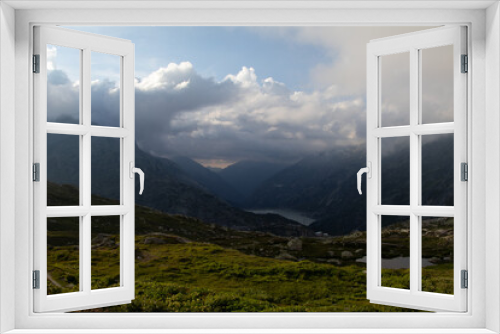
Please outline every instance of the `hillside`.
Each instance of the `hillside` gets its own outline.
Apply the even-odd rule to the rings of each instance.
[[[242,232],[205,223],[197,219],[178,215],[170,215],[146,207],[136,206],[136,297],[131,304],[90,310],[94,312],[368,312],[413,311],[404,309],[371,304],[365,298],[366,281],[365,265],[355,261],[364,255],[366,237],[364,233],[358,232],[345,237],[315,238],[286,238],[260,232]],[[76,291],[79,282],[78,259],[78,224],[73,223],[71,218],[48,218],[48,248],[49,294]],[[115,286],[119,281],[119,261],[115,254],[119,246],[119,238],[108,224],[100,224],[102,231],[92,233],[93,288]],[[435,291],[449,292],[453,285],[450,274],[453,270],[444,260],[449,253],[449,245],[442,247],[443,232],[450,226],[447,222],[425,224],[424,233],[429,241],[424,251],[424,257],[433,256],[439,264],[424,269],[424,286]],[[49,184],[48,195],[51,202],[63,205],[76,195],[75,187]],[[388,254],[392,257],[402,256],[398,235],[400,226],[384,229],[385,235],[393,236]],[[409,276],[408,269],[384,270],[385,284],[393,286]],[[116,201],[94,196],[95,202],[112,206]]]
[[[170,160],[176,163],[187,175],[205,188],[209,192],[221,199],[233,205],[241,205],[243,200],[243,196],[223,179],[219,174],[203,166],[190,158],[180,156],[170,157]]]
[[[287,164],[266,162],[264,161],[260,161],[242,160],[223,169],[218,173],[224,180],[240,193],[245,205],[248,199],[255,190],[265,181],[288,166]]]
[[[327,232],[333,235],[344,235],[356,230],[366,230],[366,203],[365,190],[361,197],[356,190],[356,172],[366,164],[365,147],[348,147],[310,156],[283,170],[262,184],[251,197],[250,204],[251,208],[272,208],[296,210],[316,219],[309,227],[317,231]],[[453,205],[453,172],[453,138],[447,137],[427,143],[422,148],[422,179],[424,186],[422,193],[424,203],[428,205]],[[392,154],[384,156],[382,170],[382,203],[395,205],[409,204],[409,151],[396,148]],[[363,188],[367,184],[363,180]]]
[[[172,214],[180,214],[200,219],[204,221],[241,230],[255,230],[271,232],[278,235],[292,236],[313,235],[313,231],[298,223],[275,214],[258,215],[239,209],[220,199],[206,190],[203,186],[191,178],[176,164],[170,160],[153,156],[136,147],[136,158],[135,165],[143,170],[145,174],[145,190],[143,196],[136,195],[136,203]],[[119,162],[120,147],[115,138],[93,138],[92,151],[92,194],[113,199],[119,199]],[[78,161],[79,157],[78,142],[76,136],[52,135],[48,138],[48,178],[49,182],[78,186]],[[78,205],[78,197],[76,196],[73,205]],[[138,178],[136,178],[136,189],[138,189]]]

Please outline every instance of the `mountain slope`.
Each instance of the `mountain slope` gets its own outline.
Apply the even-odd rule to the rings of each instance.
[[[237,205],[242,203],[242,195],[238,193],[235,189],[226,182],[221,176],[189,158],[180,156],[170,158],[170,160],[176,163],[182,170],[185,173],[199,184],[203,186],[207,191],[229,203]]]
[[[361,197],[356,190],[356,172],[366,165],[365,147],[349,147],[326,152],[308,157],[283,170],[262,184],[253,194],[250,201],[252,208],[290,209],[302,212],[316,219],[309,227],[317,231],[327,232],[334,235],[344,235],[354,230],[366,230],[366,203],[365,190]],[[453,136],[440,135],[441,138],[425,144],[422,149],[422,181],[424,185],[422,192],[422,202],[426,205],[453,205],[453,166]],[[392,154],[382,157],[382,203],[396,205],[409,204],[409,151],[401,148],[395,148]],[[392,217],[384,220],[384,224],[393,223],[402,217]],[[367,183],[363,182],[363,189]]]
[[[188,176],[173,162],[167,159],[155,157],[136,147],[136,156],[135,165],[143,170],[145,174],[145,190],[143,195],[136,194],[136,203],[142,205],[154,208],[167,213],[184,215],[197,218],[207,222],[229,227],[239,230],[256,230],[269,232],[279,235],[291,236],[312,235],[311,230],[295,222],[277,215],[259,215],[244,211],[234,207],[206,191],[195,181]],[[119,158],[120,146],[116,144],[115,138],[98,138],[92,148],[92,194],[112,199],[119,199]],[[79,151],[72,141],[66,138],[55,136],[48,139],[48,159],[50,163],[48,169],[48,181],[60,184],[69,184],[78,187],[78,167]],[[98,205],[98,199],[93,199],[91,204]],[[136,178],[136,189],[138,189],[138,178]]]
[[[229,184],[235,189],[246,199],[266,180],[285,168],[288,165],[284,164],[246,160],[244,161],[240,161],[227,167],[219,172],[219,175]]]

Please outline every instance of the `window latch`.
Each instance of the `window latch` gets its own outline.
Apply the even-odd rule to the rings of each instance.
[[[357,174],[357,188],[360,195],[362,194],[361,186],[362,180],[362,174],[366,173],[367,174],[367,178],[371,178],[372,173],[371,172],[371,162],[368,162],[367,164],[368,166],[359,170]]]
[[[139,195],[142,195],[144,188],[144,181],[145,175],[143,171],[139,168],[135,168],[133,162],[130,162],[129,165],[129,175],[131,179],[134,179],[134,173],[135,173],[139,174],[140,180],[140,188]]]

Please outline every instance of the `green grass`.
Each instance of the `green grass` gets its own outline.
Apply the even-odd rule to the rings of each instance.
[[[257,231],[237,231],[212,224],[207,224],[195,218],[166,214],[146,207],[136,206],[136,297],[130,304],[91,310],[98,312],[405,312],[413,310],[371,304],[366,298],[366,266],[355,261],[366,254],[366,232],[355,232],[346,236],[322,238],[299,238],[303,247],[295,248],[287,246],[291,239]],[[48,218],[48,272],[51,277],[47,283],[49,294],[79,291],[79,218]],[[424,222],[423,257],[434,258],[435,265],[423,269],[422,290],[432,292],[453,293],[453,220],[448,218]],[[110,287],[119,285],[119,242],[116,217],[101,218],[92,220],[92,275],[91,284],[93,289]],[[383,232],[390,241],[390,247],[386,247],[389,258],[409,255],[403,244],[408,242],[407,236],[402,238],[398,230],[409,226],[406,222],[384,227]],[[409,289],[409,269],[383,269],[382,285]],[[163,243],[144,243],[146,238],[162,239]],[[102,204],[112,205],[117,203],[101,198]],[[347,250],[352,256],[341,256]],[[284,254],[292,260],[281,260]],[[58,200],[64,200],[63,191]]]
[[[194,243],[179,243],[155,245],[142,243],[145,237],[139,235],[136,239],[137,248],[142,260],[136,260],[136,298],[129,304],[92,310],[102,312],[395,312],[404,312],[413,310],[370,304],[366,297],[366,271],[362,264],[339,267],[331,264],[314,263],[309,261],[292,262],[243,254],[237,250],[227,249],[212,244]],[[66,277],[77,274],[77,270],[72,270],[68,267],[52,274],[55,280],[66,287],[57,292],[68,292],[72,289]],[[100,281],[108,284],[115,281],[118,265],[107,267],[108,274],[99,277]],[[55,257],[67,251],[65,246],[55,247],[51,255]],[[96,262],[104,261],[107,254],[104,250],[95,258]],[[397,285],[398,276],[394,276],[391,284]],[[101,265],[100,272],[106,271],[106,265]]]

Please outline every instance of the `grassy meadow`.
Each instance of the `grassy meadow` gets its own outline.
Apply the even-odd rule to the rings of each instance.
[[[90,310],[96,312],[405,312],[413,310],[371,304],[366,298],[366,264],[355,261],[366,254],[366,232],[355,232],[347,236],[315,238],[286,238],[260,232],[242,232],[204,223],[189,217],[169,215],[138,205],[136,215],[136,297],[130,304]],[[79,274],[78,263],[78,224],[70,218],[56,218],[48,221],[48,232],[49,294],[78,291]],[[92,245],[92,289],[117,286],[119,282],[119,240],[116,217],[101,217],[93,222]],[[445,238],[452,222],[441,220],[427,224],[425,232],[428,248],[424,249],[424,256],[434,255],[436,264],[423,269],[423,289],[427,291],[452,293],[453,283],[453,267],[448,257],[450,242]],[[384,269],[382,274],[384,286],[409,288],[409,269]],[[390,257],[405,256],[405,247],[397,243],[405,238],[398,238],[402,226],[390,225],[383,230],[391,239]]]

